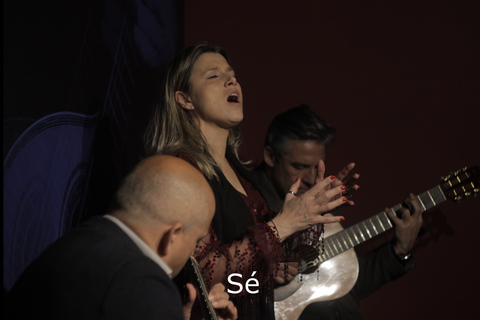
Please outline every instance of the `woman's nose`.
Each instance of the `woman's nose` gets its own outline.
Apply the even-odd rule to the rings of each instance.
[[[236,77],[232,75],[228,77],[226,83],[226,85],[227,87],[231,85],[236,85],[237,83]]]

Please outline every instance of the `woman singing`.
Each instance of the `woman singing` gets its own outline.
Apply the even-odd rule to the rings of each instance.
[[[230,290],[232,300],[238,308],[239,319],[274,319],[273,304],[273,291],[274,277],[279,267],[282,241],[291,235],[316,224],[337,222],[344,219],[340,216],[327,217],[322,215],[345,203],[354,204],[340,195],[345,187],[331,185],[335,177],[319,178],[315,186],[300,197],[295,196],[301,181],[295,181],[286,197],[282,210],[277,214],[270,211],[261,193],[252,183],[249,172],[240,160],[237,151],[240,144],[240,124],[243,119],[243,96],[241,87],[229,62],[226,52],[221,48],[202,44],[184,49],[167,67],[154,113],[146,132],[146,146],[150,153],[172,154],[187,160],[200,170],[208,180],[216,196],[216,211],[209,233],[197,247],[195,254],[208,287],[220,282]],[[250,284],[258,282],[259,286],[251,286],[250,294],[245,285],[250,278],[256,278]],[[228,276],[236,274],[229,282]]]

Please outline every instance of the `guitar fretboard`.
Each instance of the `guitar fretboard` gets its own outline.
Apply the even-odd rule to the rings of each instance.
[[[374,237],[392,228],[393,224],[385,211],[384,211],[370,218],[328,237],[324,241],[324,254],[319,254],[319,263],[322,263]],[[431,208],[447,200],[439,185],[417,196],[421,206],[422,212]],[[397,212],[402,208],[402,204],[398,204],[390,208],[393,212]]]
[[[219,320],[212,305],[208,299],[208,292],[205,284],[202,277],[201,272],[199,268],[198,263],[192,255],[186,265],[187,269],[191,276],[191,281],[193,282],[194,286],[198,288],[200,292],[200,296],[198,297],[200,300],[200,304],[204,317],[211,320]]]

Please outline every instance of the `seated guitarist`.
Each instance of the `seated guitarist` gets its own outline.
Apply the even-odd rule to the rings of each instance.
[[[326,148],[333,139],[334,135],[334,129],[317,116],[307,105],[301,105],[276,116],[268,130],[264,148],[264,162],[254,170],[257,181],[262,185],[264,194],[271,209],[278,212],[282,206],[282,200],[297,177],[301,179],[302,183],[296,195],[302,194],[314,185],[316,179],[323,179]],[[416,263],[411,253],[415,240],[422,224],[422,217],[420,207],[417,199],[412,194],[407,201],[413,210],[403,209],[402,218],[397,217],[389,209],[385,210],[395,225],[395,241],[384,246],[371,258],[364,260],[360,260],[358,280],[349,294],[336,300],[330,301],[315,302],[309,305],[302,313],[300,320],[315,319],[364,319],[356,305],[354,298],[364,298],[378,289],[383,285],[402,276],[414,268]],[[356,182],[360,175],[351,173],[356,164],[350,163],[337,175],[338,182],[346,186],[350,195],[359,187]],[[276,278],[277,283],[282,284],[293,280],[298,273],[297,269],[298,263],[294,262],[282,267]],[[312,228],[316,240],[321,234],[321,230]]]
[[[5,302],[7,319],[143,319],[192,320],[196,315],[191,312],[196,290],[188,284],[190,302],[182,307],[181,296],[171,278],[179,273],[193,252],[198,241],[205,236],[215,211],[215,201],[213,193],[204,177],[193,166],[178,158],[167,156],[152,156],[140,162],[134,170],[124,180],[116,194],[115,205],[107,215],[93,217],[55,242],[38,257],[21,276],[6,297]],[[237,319],[237,310],[222,285],[218,284],[210,289],[209,298],[220,320]]]

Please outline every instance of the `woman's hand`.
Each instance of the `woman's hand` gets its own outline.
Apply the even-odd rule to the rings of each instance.
[[[336,187],[342,185],[346,187],[342,195],[349,198],[353,195],[353,193],[359,189],[359,185],[356,183],[360,176],[358,173],[354,173],[353,170],[355,166],[355,162],[351,162],[344,167],[336,176],[336,179],[332,182],[331,187]],[[325,170],[325,164],[321,159],[318,164],[316,183],[320,182],[320,181],[324,180]]]
[[[278,231],[280,239],[283,240],[294,233],[306,229],[311,226],[321,223],[331,223],[345,220],[343,216],[334,216],[326,217],[322,215],[330,211],[343,204],[354,205],[354,202],[341,195],[347,188],[340,184],[334,188],[332,184],[336,179],[334,175],[327,178],[317,182],[312,188],[300,196],[295,196],[300,184],[299,179],[293,184],[286,196],[282,210],[272,221]]]

